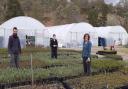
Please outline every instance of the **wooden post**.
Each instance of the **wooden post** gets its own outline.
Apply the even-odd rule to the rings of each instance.
[[[105,70],[105,88],[108,89],[109,89],[109,87],[107,79],[107,70]]]
[[[34,82],[33,73],[33,62],[32,53],[30,54],[31,64],[31,79],[32,85],[32,89],[34,89],[33,86]]]

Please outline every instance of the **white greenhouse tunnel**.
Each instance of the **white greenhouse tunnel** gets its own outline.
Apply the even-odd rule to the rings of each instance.
[[[47,33],[49,33],[49,35],[46,35],[50,37],[48,38],[52,38],[53,34],[56,34],[56,39],[57,37],[59,47],[66,46],[66,45],[69,41],[70,40],[69,37],[70,39],[68,32],[69,34],[70,30],[74,24],[68,24],[64,25],[56,26],[51,27],[47,27]]]
[[[91,34],[90,35],[92,44],[94,45],[92,46],[98,46],[99,37],[102,37],[106,39],[107,46],[108,46],[112,45],[115,40],[116,44],[117,45],[121,44],[123,45],[127,45],[128,43],[128,34],[125,29],[121,26],[114,26],[98,27],[94,27],[90,24],[85,22],[76,23],[61,25],[56,26],[46,27],[39,21],[33,18],[25,16],[18,16],[20,17],[15,17],[7,21],[0,25],[0,48],[6,48],[8,44],[8,39],[11,34],[12,36],[12,31],[13,27],[17,27],[18,29],[18,35],[21,41],[21,43],[22,47],[26,47],[28,40],[32,43],[35,45],[33,46],[38,46],[49,47],[50,42],[50,38],[55,34],[59,44],[59,47],[73,48],[77,48],[82,47],[83,41],[83,37],[85,33]],[[27,38],[26,36],[27,34]]]
[[[127,45],[128,43],[128,34],[125,29],[121,26],[114,26],[98,27],[94,27],[91,25],[87,23],[83,22],[79,23],[75,23],[63,25],[50,27],[49,28],[48,26],[46,31],[49,35],[46,36],[52,37],[53,34],[56,34],[57,38],[59,42],[60,47],[64,46],[65,47],[80,47],[82,46],[83,38],[83,37],[85,33],[89,33],[91,37],[91,41],[93,45],[94,46],[98,46],[98,38],[101,37],[106,39],[106,45],[109,46],[113,45],[113,42],[116,42],[115,46],[116,45],[120,45],[118,44]]]
[[[116,44],[114,45],[120,45],[118,44],[127,45],[128,43],[128,34],[125,29],[121,26],[108,26],[106,27],[95,27],[95,29],[98,35],[98,37],[101,37],[106,38],[107,44],[109,47],[112,43],[113,45],[114,40]]]
[[[97,34],[95,30],[94,31],[93,26],[87,23],[82,22],[80,23],[75,23],[63,25],[50,27],[47,27],[47,32],[49,33],[49,37],[52,37],[53,34],[56,34],[56,36],[59,42],[59,46],[62,47],[62,46],[67,47],[81,47],[82,45],[83,40],[83,36],[85,33],[89,33],[91,36],[91,40],[94,45],[97,45],[98,41],[95,40],[99,40],[97,38]]]
[[[24,47],[26,46],[26,34],[27,36],[31,36],[35,37],[35,44],[43,44],[43,38],[39,36],[42,36],[44,33],[45,26],[40,22],[37,20],[33,18],[25,16],[18,16],[20,17],[16,17],[9,20],[3,23],[0,27],[0,36],[3,36],[3,47],[7,47],[8,43],[8,39],[10,35],[12,35],[13,30],[12,32],[13,27],[17,27],[18,29],[18,35],[20,39],[21,43],[21,46]]]

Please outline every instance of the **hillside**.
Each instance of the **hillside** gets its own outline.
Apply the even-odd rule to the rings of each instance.
[[[83,21],[91,23],[94,26],[98,26],[115,25],[124,25],[124,23],[125,19],[121,16],[115,13],[114,11],[117,10],[116,8],[110,5],[106,5],[103,1],[104,0],[10,0],[0,0],[0,20],[0,24],[9,19],[16,16],[20,16],[23,15],[32,17],[39,20],[40,21],[47,26],[57,25],[71,23],[77,22],[81,22]],[[126,28],[128,27],[123,26]],[[70,1],[72,2],[69,2]]]

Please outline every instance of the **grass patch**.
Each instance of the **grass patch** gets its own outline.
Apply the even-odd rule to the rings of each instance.
[[[60,49],[58,52],[58,59],[51,59],[50,56],[50,51],[49,49],[41,48],[30,48],[26,49],[23,49],[22,52],[23,52],[20,59],[20,69],[16,69],[8,68],[9,66],[9,58],[7,57],[2,58],[4,59],[2,63],[0,65],[0,83],[10,83],[24,81],[28,81],[31,79],[30,60],[30,54],[32,54],[33,60],[33,66],[34,72],[33,70],[34,76],[34,80],[47,79],[53,77],[57,77],[59,78],[76,76],[83,75],[83,65],[81,57],[81,53],[80,51],[70,50],[65,49],[65,50]],[[81,77],[76,79],[68,80],[66,82],[76,89],[102,89],[102,88],[105,84],[104,79],[105,81],[106,75],[105,77],[104,72],[105,70],[108,74],[109,73],[107,78],[110,84],[110,89],[117,86],[114,85],[118,84],[122,86],[126,81],[127,77],[128,76],[124,76],[128,73],[127,64],[122,61],[120,61],[121,57],[117,55],[105,55],[105,57],[98,59],[96,55],[92,55],[92,59],[91,63],[92,67],[92,72],[98,74],[90,77]],[[114,76],[118,77],[119,76],[120,82],[116,83],[114,83],[114,79],[113,80],[110,80],[113,75]],[[6,49],[0,49],[0,52],[6,52]],[[120,78],[120,75],[123,77],[124,78]],[[120,74],[118,72],[121,71]],[[8,54],[6,53],[5,53],[6,55]],[[97,86],[96,87],[96,88],[93,87]],[[118,73],[117,75],[115,74]],[[112,86],[111,83],[112,82]]]
[[[123,86],[128,84],[128,76],[123,74],[119,72],[113,72],[115,73],[107,74],[108,75],[101,74],[88,77],[83,77],[69,80],[65,81],[74,89],[74,88],[77,89],[106,89],[106,85],[108,85],[108,89],[115,89],[117,87]]]
[[[98,72],[102,72],[106,71],[111,72],[116,71],[124,67],[125,65],[126,64],[122,61],[110,60],[93,60],[92,63],[92,68],[96,69]]]
[[[56,77],[61,77],[59,78],[63,77],[76,76],[82,74],[82,70],[83,70],[81,65],[77,66],[69,66],[61,67],[57,67],[46,69],[41,68],[35,69],[34,70],[34,80],[36,80],[40,79],[40,80],[45,78]],[[4,70],[6,69],[0,69],[0,83],[11,83],[15,82],[19,81],[17,82],[24,81],[29,81],[31,78],[31,70],[29,69],[15,69],[7,68],[9,69]],[[77,68],[74,68],[75,67]]]

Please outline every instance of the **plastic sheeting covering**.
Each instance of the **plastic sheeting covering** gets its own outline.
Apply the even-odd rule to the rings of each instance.
[[[5,22],[1,25],[2,28],[11,29],[14,27],[16,27],[20,29],[38,29],[39,30],[44,28],[45,27],[42,23],[35,19],[30,17],[24,16],[18,16],[20,17],[15,17]]]
[[[106,27],[95,27],[95,29],[98,35],[98,37],[101,37],[106,38],[107,43],[107,47],[108,46],[112,45],[115,40],[115,45],[120,45],[118,44],[127,45],[128,43],[128,34],[125,29],[121,26],[108,26]]]
[[[120,44],[124,45],[128,44],[128,35],[125,29],[121,26],[114,26],[98,27],[94,27],[91,25],[87,23],[83,22],[79,23],[75,23],[63,25],[49,27],[45,27],[42,23],[35,19],[30,17],[24,16],[20,16],[11,19],[7,21],[0,26],[0,35],[2,43],[1,46],[7,47],[8,43],[8,39],[9,37],[12,33],[12,29],[13,27],[17,27],[18,29],[18,35],[21,41],[22,47],[25,47],[26,43],[26,35],[35,37],[35,45],[42,45],[46,47],[49,46],[49,41],[53,34],[56,34],[57,40],[58,38],[59,46],[60,47],[69,47],[67,48],[73,47],[75,48],[82,47],[83,39],[84,34],[86,33],[90,34],[92,44],[94,45],[92,46],[98,46],[98,37],[102,37],[106,39],[106,43],[108,47],[109,46],[112,45],[116,40],[116,45]]]
[[[46,36],[52,37],[53,34],[56,34],[57,40],[58,38],[59,45],[65,47],[69,47],[67,48],[73,47],[77,48],[78,47],[82,47],[83,39],[84,34],[86,33],[90,34],[92,43],[94,44],[92,45],[97,45],[98,43],[97,39],[98,40],[96,31],[93,29],[93,26],[87,23],[81,22],[82,23],[77,23],[62,25],[59,26],[47,27],[47,30],[46,30],[49,35]]]
[[[91,38],[91,43],[92,41],[93,46],[98,46],[98,37],[101,37],[106,39],[106,45],[109,46],[113,45],[114,43],[112,42],[115,42],[116,45],[122,44],[123,45],[127,45],[128,43],[128,34],[125,29],[121,26],[114,26],[98,27],[94,27],[87,23],[81,22],[83,23],[76,23],[63,25],[50,27],[46,28],[47,29],[46,32],[48,35],[47,35],[49,38],[52,37],[53,34],[56,34],[58,40],[60,45],[62,46],[69,47],[81,47],[83,42],[83,37],[85,33],[86,33],[90,34]]]
[[[12,35],[13,30],[12,32],[13,27],[17,27],[18,29],[18,35],[20,39],[21,43],[21,46],[24,47],[26,46],[26,35],[29,36],[34,36],[36,40],[35,39],[35,44],[38,45],[44,45],[43,40],[45,26],[40,22],[37,20],[33,18],[25,16],[18,16],[20,17],[16,17],[9,20],[4,23],[0,26],[0,37],[1,35],[4,39],[4,42],[3,43],[5,48],[7,47],[8,43],[8,39],[10,35]]]

